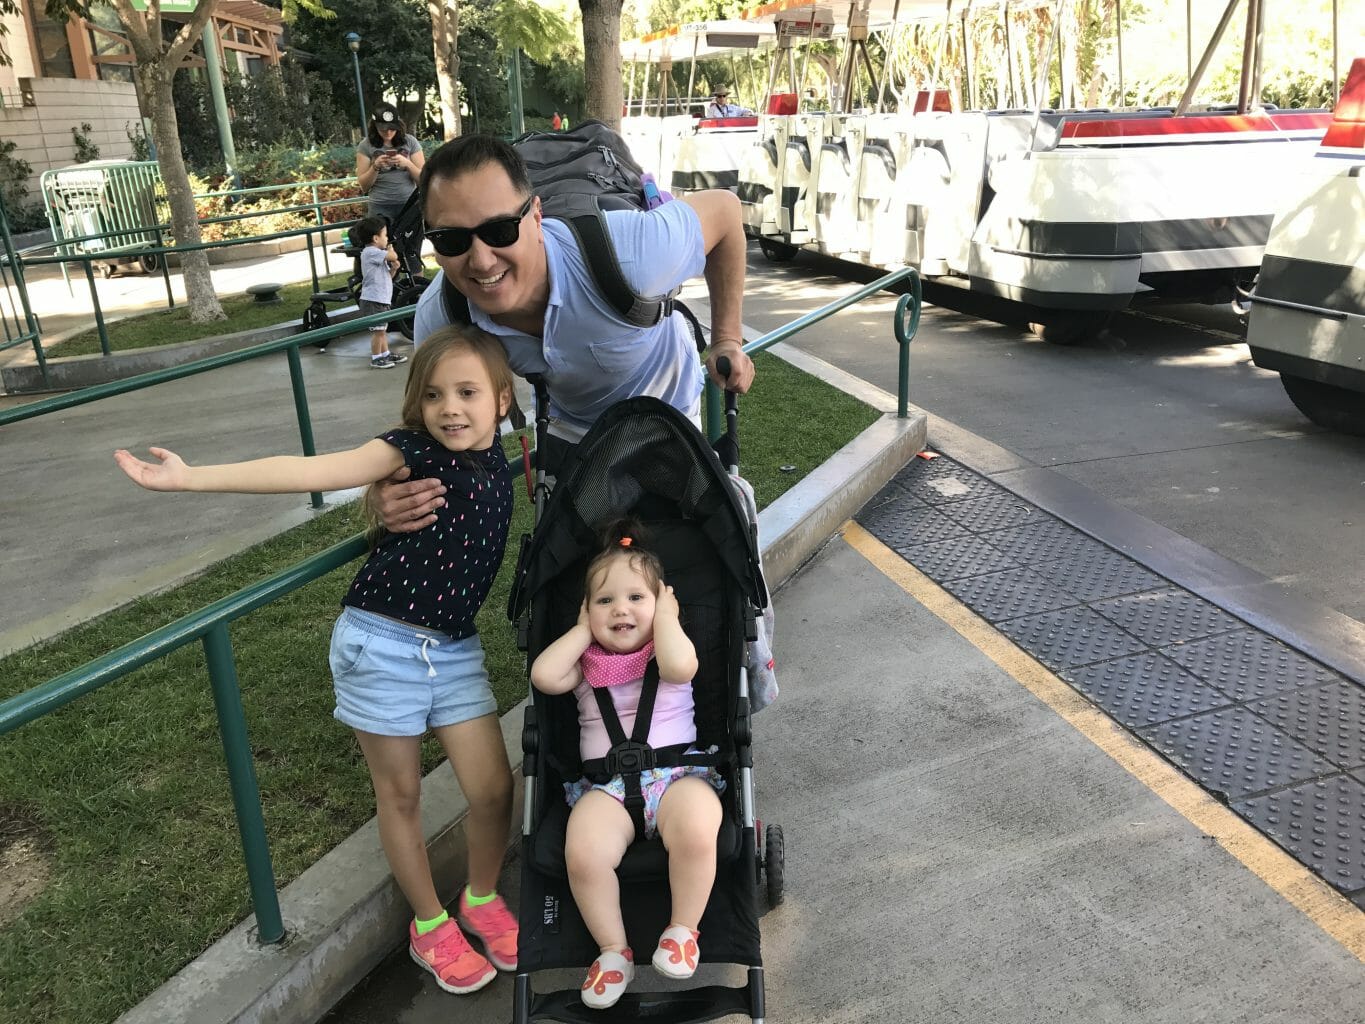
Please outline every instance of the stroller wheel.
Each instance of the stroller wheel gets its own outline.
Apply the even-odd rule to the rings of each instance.
[[[776,824],[767,826],[764,847],[764,868],[767,878],[767,890],[769,906],[775,907],[781,904],[783,897],[784,873],[784,840],[781,826]]]
[[[312,302],[302,316],[302,327],[305,332],[329,326],[330,319],[327,313],[325,304],[320,302]],[[312,343],[321,351],[325,351],[329,341],[324,340]]]
[[[416,302],[429,283],[425,277],[416,276],[409,285],[401,287],[395,290],[393,305],[398,306],[405,306]],[[414,329],[414,317],[409,316],[400,320],[394,321],[393,325],[409,340],[413,339]]]

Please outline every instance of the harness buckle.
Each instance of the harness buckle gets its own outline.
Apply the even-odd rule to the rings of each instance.
[[[627,740],[613,747],[606,755],[604,759],[606,774],[611,775],[637,774],[656,767],[655,750],[647,744],[631,740]]]

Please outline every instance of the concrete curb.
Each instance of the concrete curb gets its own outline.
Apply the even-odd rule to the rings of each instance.
[[[135,1008],[122,1015],[115,1024],[164,1024],[168,1021],[193,1021],[199,1024],[291,1024],[318,1021],[393,950],[403,935],[409,912],[384,859],[374,818],[282,890],[279,903],[291,937],[282,945],[263,949],[253,943],[254,918],[248,918]],[[759,515],[765,571],[773,591],[796,572],[859,507],[925,446],[928,418],[917,412],[905,421],[886,414]],[[442,764],[422,781],[422,805],[432,874],[447,884],[440,894],[443,902],[452,902],[465,875],[463,820],[467,805]],[[501,719],[508,756],[514,766],[520,763],[521,704]],[[804,353],[790,361],[843,388],[847,375]],[[884,410],[887,396],[861,382],[845,389]],[[520,786],[509,842],[520,832]],[[779,344],[772,351],[786,359],[794,350]]]

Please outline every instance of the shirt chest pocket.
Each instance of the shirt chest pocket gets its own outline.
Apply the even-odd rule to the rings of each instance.
[[[588,350],[597,369],[607,374],[633,374],[639,367],[645,354],[645,342],[641,333],[623,336],[589,343]]]

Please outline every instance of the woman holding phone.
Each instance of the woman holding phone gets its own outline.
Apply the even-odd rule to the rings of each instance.
[[[369,195],[369,215],[386,217],[391,227],[408,198],[415,191],[425,159],[418,139],[408,134],[395,106],[381,102],[374,110],[367,136],[356,148],[356,175],[362,190]]]

